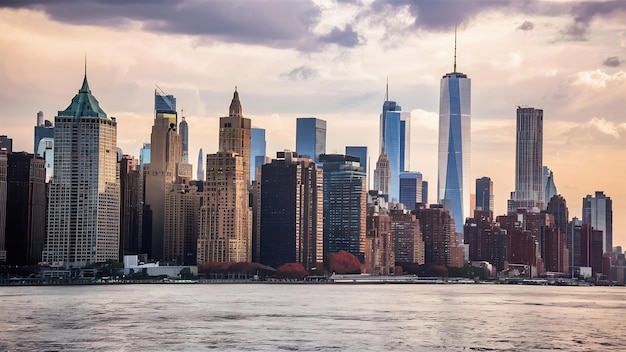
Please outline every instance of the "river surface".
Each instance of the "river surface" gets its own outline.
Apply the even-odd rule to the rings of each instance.
[[[570,287],[503,285],[410,285],[268,284],[161,284],[154,285],[53,286],[41,287],[0,287],[0,351],[11,351],[268,351],[528,351],[541,350],[582,351],[625,350],[626,287]]]

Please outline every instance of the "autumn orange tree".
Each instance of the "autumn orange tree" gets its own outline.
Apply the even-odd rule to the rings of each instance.
[[[276,275],[278,278],[293,279],[302,279],[308,275],[307,271],[301,263],[285,263],[276,269]]]
[[[328,254],[329,263],[330,271],[339,274],[357,274],[361,272],[361,264],[357,257],[350,253],[343,250],[338,251],[340,252]]]

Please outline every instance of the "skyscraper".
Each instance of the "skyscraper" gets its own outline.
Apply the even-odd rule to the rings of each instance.
[[[368,184],[368,190],[369,188],[369,177],[370,175],[368,167],[368,151],[367,146],[345,146],[345,155],[354,156],[358,157],[360,160],[360,164],[367,176]]]
[[[204,190],[201,195],[199,226],[197,244],[197,260],[198,264],[206,262],[231,262],[252,261],[252,213],[249,204],[250,149],[251,137],[250,133],[251,123],[250,119],[243,117],[242,108],[237,90],[235,90],[229,109],[229,117],[220,117],[219,148],[220,152],[207,155],[206,168],[206,180],[204,184]]]
[[[455,35],[454,71],[442,77],[440,85],[439,141],[438,150],[438,185],[437,200],[449,210],[457,229],[462,229],[465,217],[469,216],[470,167],[471,111],[471,80],[464,74],[456,71],[456,32]]]
[[[515,182],[515,191],[510,195],[512,196],[508,203],[508,211],[513,212],[519,208],[524,208],[530,210],[541,210],[545,208],[544,197],[544,185],[542,181],[543,167],[542,169],[543,139],[543,110],[539,109],[517,107],[517,114],[516,139],[516,159]]]
[[[7,151],[0,148],[0,263],[4,263],[6,261],[5,238],[6,212],[7,202]]]
[[[476,209],[480,208],[481,211],[490,212],[494,212],[494,200],[493,183],[490,177],[483,177],[476,179]]]
[[[323,194],[324,199],[323,206],[324,220],[323,224],[324,230],[324,257],[326,261],[329,254],[344,250],[356,256],[363,264],[365,259],[366,209],[367,195],[365,173],[361,167],[357,157],[341,155],[324,155],[320,156],[320,160],[323,164]]]
[[[41,259],[45,239],[46,209],[46,193],[44,160],[40,158],[34,158],[33,154],[22,152],[8,155],[7,184],[6,237],[7,264],[15,265],[36,265]]]
[[[177,114],[175,104],[176,100],[173,96],[160,94],[155,89],[155,115],[151,132],[150,155],[150,162],[143,165],[145,192],[145,204],[150,207],[152,223],[150,234],[144,233],[144,237],[148,237],[151,244],[149,255],[150,259],[159,260],[163,259],[164,247],[166,194],[170,192],[177,179],[177,165],[182,162],[182,142],[181,137],[177,132]]]
[[[12,153],[12,144],[13,140],[7,136],[5,135],[0,135],[0,150],[5,149],[6,149],[7,153],[8,154]]]
[[[43,253],[43,261],[57,267],[83,267],[89,264],[118,259],[119,240],[120,196],[120,186],[117,177],[117,123],[114,117],[109,118],[99,105],[98,101],[91,93],[86,74],[81,87],[69,106],[55,117],[54,148],[55,173],[50,185],[49,195],[47,235]]]
[[[554,176],[552,171],[547,166],[543,166],[542,169],[542,186],[544,193],[544,203],[547,207],[548,202],[552,199],[552,197],[558,194],[558,192],[554,180]]]
[[[427,205],[428,203],[428,192],[429,186],[428,181],[422,181],[422,204]]]
[[[323,215],[322,172],[312,160],[307,158],[297,158],[296,152],[285,151],[277,153],[277,158],[270,163],[262,166],[261,179],[261,215],[260,258],[262,263],[276,268],[285,263],[299,262],[308,270],[317,267],[318,262],[321,266],[323,262]]]
[[[256,169],[261,167],[265,163],[266,153],[266,144],[265,129],[261,128],[253,127],[251,129],[251,160],[252,166],[250,170],[250,180],[255,180],[255,175]]]
[[[143,145],[139,153],[139,165],[138,167],[140,171],[144,171],[144,165],[150,163],[151,149],[151,144],[149,143],[143,143]]]
[[[188,137],[189,131],[188,124],[185,119],[185,116],[182,116],[182,120],[179,125],[179,134],[181,135],[182,143],[182,163],[187,164],[189,163],[188,146]]]
[[[124,255],[139,254],[143,244],[143,195],[143,175],[139,168],[138,160],[131,156],[127,155],[123,155],[120,161],[119,170],[120,190],[120,260],[123,260]]]
[[[204,181],[205,179],[205,174],[203,164],[204,164],[203,159],[203,149],[201,148],[200,147],[198,157],[197,176],[197,180],[200,181]]]
[[[583,223],[590,224],[594,230],[598,230],[603,232],[602,240],[604,253],[609,253],[613,251],[612,236],[612,220],[613,216],[612,207],[612,202],[611,198],[606,196],[603,191],[596,191],[594,196],[588,195],[583,199],[582,210]]]
[[[239,99],[239,95],[236,88],[235,89],[229,110],[229,116],[220,118],[219,141],[219,152],[232,152],[236,153],[242,157],[243,166],[245,174],[244,175],[245,184],[250,186],[251,142],[251,120],[243,116],[242,106]]]
[[[376,168],[374,171],[374,188],[380,192],[386,199],[388,201],[390,200],[389,197],[391,189],[391,184],[390,165],[389,160],[386,153],[382,152],[379,157],[376,163]]]
[[[400,174],[399,183],[400,191],[399,202],[402,203],[407,210],[414,210],[416,206],[416,203],[422,203],[422,174],[419,172],[403,172]]]
[[[302,117],[296,119],[296,151],[299,156],[313,159],[316,163],[319,162],[319,155],[326,153],[326,131],[327,125],[326,121],[312,117]]]
[[[400,173],[405,171],[409,168],[410,150],[410,113],[401,111],[401,106],[394,101],[389,101],[387,92],[386,100],[383,104],[383,109],[380,120],[380,129],[381,133],[380,142],[380,152],[385,152],[389,161],[390,177],[390,183],[389,200],[399,201],[399,177]]]
[[[37,114],[37,124],[34,129],[34,149],[33,153],[37,154],[40,147],[40,141],[45,138],[53,139],[54,135],[54,128],[52,124],[48,119],[44,121],[43,112],[40,110]]]

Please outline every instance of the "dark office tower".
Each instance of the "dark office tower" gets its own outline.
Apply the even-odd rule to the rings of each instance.
[[[407,213],[400,210],[390,210],[392,236],[394,241],[395,261],[398,263],[411,263],[424,264],[424,242],[422,238],[419,221],[414,214]]]
[[[0,148],[0,263],[6,262],[7,254],[5,248],[5,227],[6,223],[7,191],[7,151]]]
[[[568,223],[567,232],[567,243],[568,249],[570,256],[570,267],[574,270],[581,265],[581,237],[582,221],[575,217]]]
[[[449,212],[440,205],[431,205],[430,208],[420,208],[416,209],[412,212],[419,221],[424,243],[424,250],[425,264],[440,264],[455,267],[462,267],[464,264],[464,259],[463,248],[458,246],[454,221]]]
[[[368,150],[366,146],[346,146],[345,149],[345,155],[354,156],[359,158],[360,160],[360,164],[363,169],[363,170],[368,176],[367,180],[368,178],[369,180],[368,157]]]
[[[7,152],[7,154],[11,154],[12,152],[12,144],[13,140],[5,135],[0,135],[0,150],[5,149]]]
[[[300,263],[308,270],[315,268],[323,262],[323,223],[322,214],[323,208],[322,179],[322,172],[312,160],[307,158],[298,158],[295,152],[285,151],[277,153],[277,158],[270,163],[262,166],[261,179],[261,212],[260,255],[261,263],[276,268],[285,263]]]
[[[182,163],[187,164],[189,163],[188,145],[188,141],[189,129],[188,124],[185,119],[185,116],[182,116],[182,120],[179,125],[179,134],[181,135],[182,145]]]
[[[128,155],[123,155],[120,161],[120,253],[120,261],[123,261],[123,255],[140,254],[143,243],[143,208],[143,176],[139,168],[138,160]]]
[[[507,261],[511,264],[517,264],[529,266],[531,272],[526,274],[535,277],[542,274],[543,263],[542,256],[545,246],[542,247],[545,237],[546,231],[546,227],[553,223],[553,218],[550,214],[529,212],[525,209],[519,209],[514,212],[510,212],[508,215],[498,216],[496,222],[500,224],[501,228],[507,231]]]
[[[612,202],[611,198],[606,196],[603,191],[596,191],[595,196],[587,195],[583,200],[582,210],[583,222],[591,225],[595,230],[599,230],[603,232],[603,243],[604,253],[608,253],[612,252]]]
[[[428,189],[429,189],[428,185],[428,181],[422,181],[422,204],[427,205],[428,203]]]
[[[236,153],[242,157],[244,173],[244,179],[246,186],[250,186],[251,152],[251,120],[244,117],[241,103],[239,99],[239,95],[235,87],[235,89],[229,109],[229,117],[220,117],[219,144],[219,152],[232,152]]]
[[[359,163],[358,157],[332,154],[324,154],[320,156],[320,161],[323,165],[323,218],[324,258],[328,261],[328,255],[343,250],[355,255],[364,264],[365,247],[367,190],[366,186],[365,173]]]
[[[569,273],[569,253],[567,249],[567,242],[566,233],[562,233],[556,226],[549,226],[545,229],[542,247],[542,256],[546,271],[548,272]]]
[[[496,271],[500,271],[504,269],[504,264],[507,258],[507,231],[500,228],[497,224],[493,222],[492,212],[475,210],[473,217],[467,219],[464,228],[464,232],[465,244],[469,245],[469,257],[470,261],[486,261],[492,264],[496,267]]]
[[[198,156],[197,176],[196,180],[197,179],[199,181],[204,181],[205,179],[204,165],[203,158],[203,150],[204,149],[200,148]]]
[[[565,199],[560,195],[554,195],[547,204],[546,212],[553,215],[556,226],[562,234],[567,234],[567,223],[568,225],[569,214]]]
[[[326,153],[326,133],[327,125],[326,121],[312,117],[302,117],[296,119],[296,151],[299,156],[312,159],[316,162],[319,162],[319,156]]]
[[[46,240],[42,257],[42,261],[56,267],[83,267],[94,263],[119,260],[119,241],[120,191],[117,170],[117,123],[115,117],[108,117],[92,94],[85,74],[82,86],[72,100],[69,106],[55,117],[54,154],[55,172],[49,187],[49,196]]]
[[[261,259],[261,194],[261,167],[256,171],[255,180],[251,182],[250,193],[250,203],[252,210],[252,235],[251,233],[252,241],[252,262],[259,263]]]
[[[602,273],[602,260],[605,247],[603,243],[603,232],[600,230],[593,229],[590,224],[583,222],[581,229],[580,267],[591,267],[593,275],[598,273]]]
[[[402,172],[399,179],[400,185],[400,195],[399,202],[402,203],[407,210],[414,210],[416,206],[416,203],[422,203],[422,174],[418,172]]]
[[[41,259],[45,239],[46,205],[46,193],[44,160],[26,152],[8,154],[7,177],[7,191],[6,198],[7,202],[6,217],[6,243],[7,263],[13,265],[36,265]]]
[[[182,140],[177,131],[177,123],[176,100],[173,96],[160,94],[155,90],[155,114],[151,132],[150,155],[150,162],[143,167],[145,190],[145,204],[150,207],[152,223],[149,242],[151,243],[151,248],[148,254],[151,259],[158,260],[163,259],[164,248],[166,195],[170,192],[177,179],[177,165],[182,163]]]
[[[516,158],[515,181],[515,191],[511,193],[511,198],[508,202],[508,211],[513,212],[521,208],[533,211],[545,210],[542,160],[543,150],[543,110],[539,109],[517,107],[517,114],[516,137]]]
[[[266,153],[266,132],[264,128],[251,127],[251,162],[252,166],[250,169],[250,179],[251,181],[255,180],[256,169],[261,167],[265,163]]]
[[[494,199],[493,184],[492,180],[488,177],[484,177],[476,179],[476,209],[483,211],[490,212],[488,211],[494,212]]]

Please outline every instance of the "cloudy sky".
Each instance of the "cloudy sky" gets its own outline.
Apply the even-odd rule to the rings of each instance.
[[[226,115],[234,87],[238,86],[245,115],[257,126],[267,129],[268,155],[284,149],[295,149],[295,117],[314,116],[328,121],[327,152],[343,152],[345,145],[368,145],[372,162],[377,158],[379,118],[388,77],[390,98],[412,113],[411,169],[423,172],[425,179],[436,185],[439,84],[442,75],[453,70],[454,27],[458,24],[458,70],[472,78],[472,179],[486,175],[493,179],[497,214],[506,212],[506,200],[514,187],[515,107],[528,106],[544,109],[544,164],[553,169],[558,190],[566,199],[571,216],[581,216],[581,199],[601,189],[614,200],[614,244],[626,244],[626,72],[626,1],[406,0],[250,0],[244,1],[122,0],[1,0],[0,5],[0,105],[0,133],[14,138],[14,149],[31,151],[36,112],[42,110],[48,120],[67,107],[82,83],[84,57],[86,53],[90,86],[104,111],[118,119],[118,143],[125,153],[137,156],[142,143],[149,142],[153,113],[153,95],[155,84],[176,97],[190,125],[190,158],[195,164],[201,146],[206,154],[217,150],[218,117]]]

